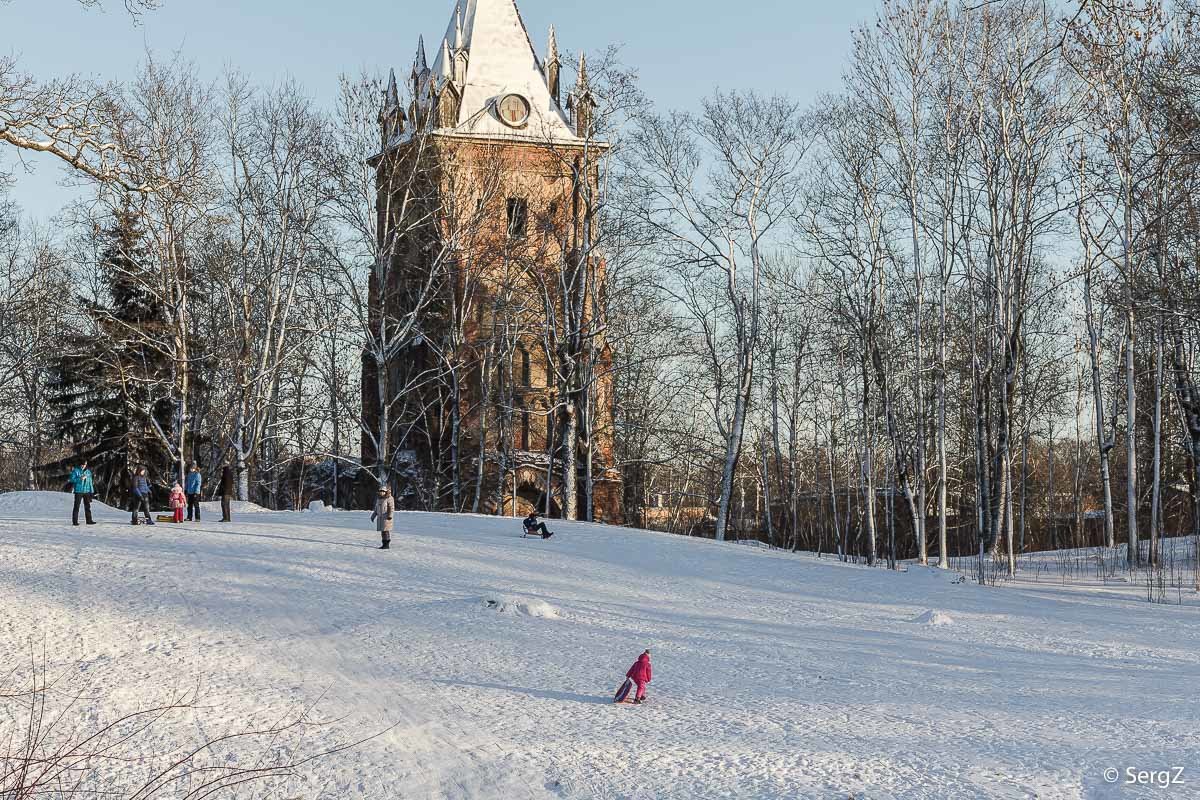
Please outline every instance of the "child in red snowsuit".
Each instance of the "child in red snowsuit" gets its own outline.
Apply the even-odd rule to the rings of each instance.
[[[175,523],[183,523],[184,511],[186,504],[186,495],[181,485],[176,481],[172,488],[170,496],[170,505],[173,510]]]
[[[652,668],[650,658],[650,651],[646,650],[641,654],[636,662],[627,672],[626,677],[634,681],[637,689],[634,703],[641,704],[645,698],[645,687],[652,679]]]

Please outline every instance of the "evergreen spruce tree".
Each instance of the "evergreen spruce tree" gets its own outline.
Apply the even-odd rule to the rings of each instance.
[[[147,265],[147,254],[136,214],[126,208],[116,214],[112,225],[99,233],[102,241],[99,268],[105,297],[86,304],[87,328],[67,336],[52,379],[51,407],[55,410],[55,432],[75,450],[75,459],[86,457],[96,477],[98,495],[110,502],[121,502],[128,473],[137,465],[146,465],[151,478],[169,473],[171,459],[154,428],[155,421],[166,432],[173,426],[170,396],[170,363],[154,345],[165,329],[164,315],[146,285],[152,274]]]

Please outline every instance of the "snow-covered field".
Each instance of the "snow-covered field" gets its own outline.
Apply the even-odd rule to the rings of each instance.
[[[0,676],[18,682],[45,647],[59,697],[82,695],[64,717],[79,732],[199,685],[204,708],[168,718],[131,744],[133,760],[101,768],[106,789],[142,776],[158,754],[219,734],[304,713],[324,723],[288,745],[305,754],[382,732],[356,748],[314,762],[270,791],[249,787],[220,797],[297,799],[522,798],[1200,798],[1200,608],[1146,603],[1139,595],[1038,583],[987,589],[929,568],[894,573],[750,548],[584,524],[558,524],[554,540],[521,540],[516,520],[401,513],[392,552],[381,553],[366,513],[243,513],[229,526],[210,519],[193,526],[130,527],[126,513],[101,508],[96,526],[71,528],[67,494],[8,494],[0,496]],[[652,649],[655,675],[646,706],[612,706],[610,698],[625,671],[643,649]],[[1107,783],[1105,769],[1182,769],[1185,784],[1162,788]]]

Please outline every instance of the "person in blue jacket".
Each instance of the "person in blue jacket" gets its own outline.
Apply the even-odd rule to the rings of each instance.
[[[96,524],[93,519],[91,508],[91,501],[94,494],[94,483],[93,474],[88,466],[88,462],[85,458],[71,471],[69,480],[74,494],[74,503],[72,516],[73,526],[79,526],[79,511],[82,503],[85,511],[86,524],[91,525]]]
[[[195,521],[199,522],[201,518],[200,509],[201,492],[203,479],[197,463],[192,463],[189,471],[186,476],[184,488],[187,501],[187,521],[193,521],[193,511]]]
[[[138,525],[138,510],[144,511],[145,523],[153,526],[155,523],[150,514],[149,503],[151,488],[147,475],[146,467],[142,466],[135,471],[132,484],[133,500],[131,524]]]

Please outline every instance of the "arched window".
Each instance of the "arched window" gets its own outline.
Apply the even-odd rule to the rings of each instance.
[[[528,351],[523,348],[519,350],[520,358],[520,375],[521,385],[525,387],[530,387],[532,383],[531,357]]]
[[[519,239],[525,237],[528,226],[528,202],[523,198],[508,198],[506,206],[507,214],[507,230],[510,238]]]

